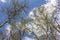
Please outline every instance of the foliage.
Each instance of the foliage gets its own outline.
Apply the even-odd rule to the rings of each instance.
[[[54,10],[55,7],[53,6],[51,8],[53,9],[52,11],[48,6],[45,7],[45,6],[40,6],[40,7],[34,10],[33,10],[33,13],[34,13],[34,18],[33,18],[33,21],[29,23],[32,26],[32,28],[28,28],[32,34],[36,36],[35,37],[37,40],[57,40],[57,37],[56,37],[57,36],[57,32],[60,32],[59,28],[58,28],[59,26],[58,26],[59,24],[57,23],[56,17],[54,18],[54,17],[57,13],[56,12],[58,12],[57,10],[60,10],[56,8],[57,10]],[[60,13],[60,11],[59,12]],[[34,19],[34,18],[36,18]],[[55,20],[53,21],[53,20]],[[51,11],[50,10],[51,10]],[[28,25],[27,25],[28,26]],[[35,32],[36,31],[36,32]]]
[[[11,28],[10,28],[11,30],[10,30],[11,32],[10,32],[10,36],[9,39],[6,40],[21,40],[21,31],[20,30],[19,27],[22,29],[21,27],[20,27],[21,25],[20,26],[17,26],[18,20],[20,19],[20,20],[23,20],[18,22],[21,22],[23,28],[23,25],[25,25],[26,24],[26,19],[24,18],[24,16],[21,17],[21,14],[25,14],[21,12],[27,12],[25,10],[29,7],[27,6],[28,5],[27,3],[26,0],[24,2],[19,2],[19,0],[10,0],[10,3],[6,6],[5,7],[1,7],[3,12],[4,11],[8,17],[7,17],[6,21],[3,24],[0,25],[0,27],[4,26],[7,23],[11,25]],[[18,34],[19,36],[17,36]],[[16,30],[18,30],[16,31]],[[18,32],[20,32],[18,33]],[[11,37],[13,37],[11,38]],[[26,14],[26,13],[25,13]]]

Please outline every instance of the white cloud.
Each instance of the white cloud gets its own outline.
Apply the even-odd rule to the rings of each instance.
[[[1,2],[5,3],[7,1],[5,0],[0,0]]]
[[[27,37],[26,37],[22,40],[35,40],[35,39]]]
[[[47,4],[47,5],[51,5],[56,6],[58,5],[57,1],[58,3],[58,0],[45,0],[48,1]]]

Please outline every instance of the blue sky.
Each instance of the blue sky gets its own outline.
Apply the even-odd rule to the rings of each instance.
[[[27,11],[27,14],[29,14],[33,9],[38,7],[42,5],[47,3],[46,0],[27,0],[27,3],[29,7],[26,11]],[[4,13],[4,9],[3,12],[1,7],[5,7],[4,8],[8,5],[9,5],[10,0],[0,0],[0,23],[3,23],[7,18],[7,16],[5,12]],[[24,40],[36,40],[32,38],[32,35],[26,34],[24,34]],[[5,30],[8,29],[8,31],[10,26],[7,24],[6,25],[1,28],[0,27],[0,32]],[[59,18],[58,22],[60,23],[60,15],[57,17],[59,17],[58,20]],[[23,0],[19,0],[19,2],[25,1]],[[29,16],[27,15],[25,16],[23,13],[22,15],[26,17],[26,16]],[[7,34],[8,34],[8,33],[7,32]]]
[[[1,7],[5,7],[5,6],[9,5],[10,0],[0,0],[0,23],[2,23],[6,20],[7,16],[4,11],[3,12]],[[45,0],[32,0],[34,1],[30,0],[27,0],[28,4],[29,4],[29,8],[27,10],[28,14],[33,8],[39,7],[41,5],[46,3]],[[23,0],[23,1],[24,1],[25,0]],[[2,12],[1,13],[1,11],[2,11]]]
[[[29,12],[35,8],[39,7],[41,5],[45,4],[47,2],[44,0],[27,0],[28,4],[29,4],[29,8],[27,10],[26,9],[27,13],[31,13]],[[0,23],[2,23],[6,20],[7,16],[5,12],[1,10],[3,9],[1,7],[6,7],[4,6],[9,5],[10,0],[0,0],[0,19]],[[26,37],[24,38],[28,38],[26,40],[30,39],[31,34],[30,36],[26,34],[24,36]],[[0,28],[0,30],[4,30],[3,29],[5,30],[7,25],[3,26],[5,27]],[[25,0],[21,0],[19,1],[23,1]],[[23,13],[23,15],[24,15],[24,14]],[[32,39],[31,38],[31,40],[32,40]]]
[[[46,1],[44,0],[27,0],[28,4],[29,4],[29,8],[26,10],[28,14],[35,8],[36,8],[46,3]],[[10,0],[0,0],[0,19],[0,23],[2,23],[6,20],[7,16],[5,12],[1,10],[3,9],[1,7],[5,7],[5,6],[9,5]],[[24,35],[24,40],[34,40],[32,37],[31,39],[32,35],[26,34],[24,34]],[[8,26],[9,27],[7,23],[6,25],[1,28],[0,27],[0,31],[3,31],[8,28],[9,30]],[[25,0],[21,0],[19,1],[23,1]],[[59,17],[60,17],[60,15],[58,16]],[[59,19],[60,21],[60,18],[57,19]],[[24,14],[23,13],[23,15],[24,15]],[[59,22],[59,21],[58,20],[58,22]]]
[[[5,12],[4,13],[4,9],[3,12],[1,7],[4,7],[8,5],[9,5],[10,0],[0,0],[0,23],[2,23],[6,20],[7,16]],[[32,0],[34,1],[30,0],[27,0],[28,5],[29,3],[29,8],[27,10],[28,14],[33,8],[39,7],[41,5],[45,4],[47,2],[44,0]],[[25,0],[21,0],[19,1],[23,1]]]

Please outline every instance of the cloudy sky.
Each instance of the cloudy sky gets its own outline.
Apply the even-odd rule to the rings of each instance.
[[[29,14],[33,9],[38,7],[44,4],[46,4],[46,0],[27,0],[29,5],[29,7],[27,11],[28,11]],[[2,12],[1,10],[3,9],[1,7],[4,7],[9,4],[10,0],[0,0],[0,19],[0,23],[2,23],[6,20],[7,16],[4,12],[5,11]],[[27,34],[24,38],[26,39],[24,40],[34,40],[32,37],[32,39],[29,37],[27,37]],[[8,27],[10,26],[7,27],[7,26],[3,26],[5,27],[0,28],[0,30],[2,30],[6,28],[6,27],[8,28],[8,30],[10,29]],[[52,0],[51,2],[53,3]],[[60,17],[59,15],[58,17]],[[21,1],[22,1],[23,0],[21,0]],[[53,0],[53,1],[54,1],[55,0]]]
[[[47,2],[44,0],[32,0],[34,1],[30,0],[29,1],[27,0],[29,5],[28,12],[28,13],[35,8],[40,6],[41,5],[45,4]],[[6,20],[7,16],[4,11],[2,13],[2,8],[1,7],[4,7],[9,4],[10,0],[0,0],[0,19],[0,23],[2,23]],[[8,25],[7,23],[4,27],[0,28],[1,31],[5,31],[3,30],[8,29],[10,31],[9,27],[11,27],[6,25]],[[29,36],[29,35],[25,35],[24,40],[35,40],[32,38],[27,36]],[[19,0],[22,1],[24,0]],[[8,33],[9,33],[9,32],[8,31]],[[31,36],[32,35],[30,35],[30,36]]]

